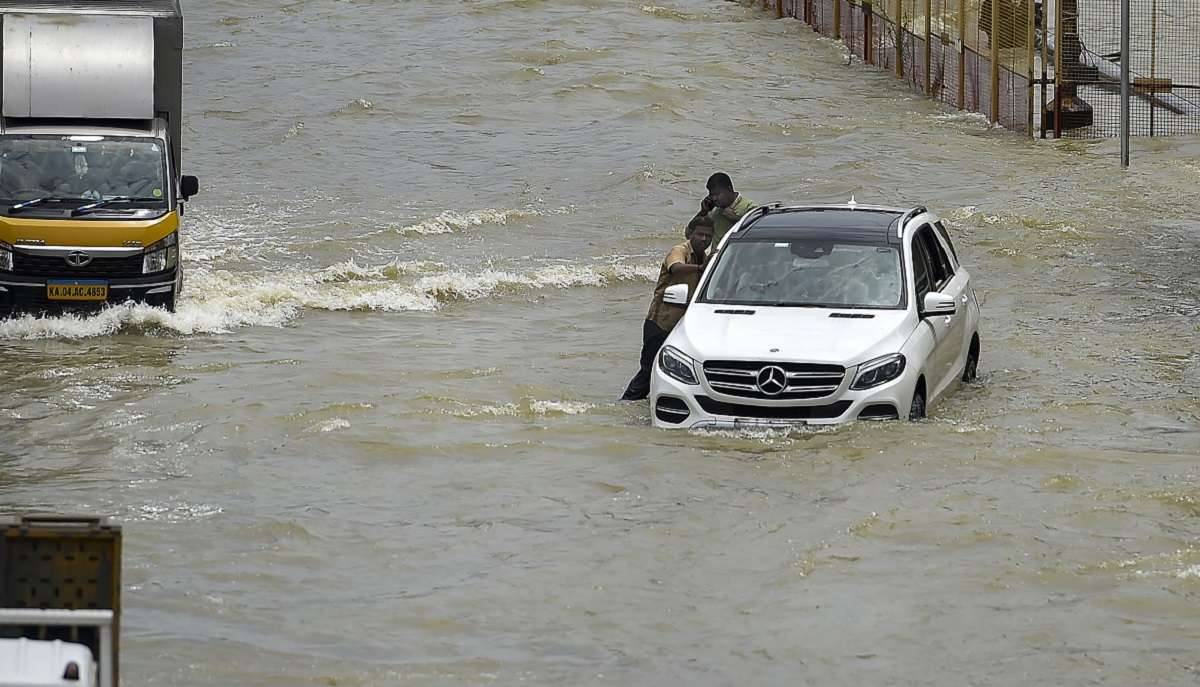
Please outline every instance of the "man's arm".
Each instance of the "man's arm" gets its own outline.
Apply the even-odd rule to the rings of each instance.
[[[703,272],[704,264],[693,264],[680,261],[674,263],[669,266],[668,271],[671,275],[692,274],[697,274]]]

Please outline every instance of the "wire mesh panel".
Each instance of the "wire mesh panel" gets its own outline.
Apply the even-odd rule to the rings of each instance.
[[[874,26],[872,27],[873,43],[872,49],[874,61],[873,63],[882,69],[894,72],[896,63],[896,34],[895,25],[887,12],[878,12],[873,15]],[[888,3],[883,3],[876,5],[877,9],[884,7]]]
[[[840,2],[840,0],[811,0],[810,8],[811,16],[810,24],[820,33],[824,35],[830,36],[834,35],[835,29],[835,15],[834,6],[836,2]]]
[[[1039,47],[1054,81],[1046,86],[1047,105],[1042,118],[1047,134],[1078,138],[1114,137],[1120,134],[1121,25],[1119,0],[1047,0],[1044,48]],[[1200,133],[1200,0],[1130,0],[1129,37],[1130,41],[1129,68],[1131,86],[1130,134],[1136,136]]]
[[[842,13],[844,23],[842,33],[842,40],[850,49],[853,54],[866,61],[866,52],[867,38],[865,33],[866,25],[865,19],[866,15],[865,8],[859,3],[852,0],[847,0],[845,7],[846,11]]]
[[[785,15],[803,20],[824,35],[839,37],[854,55],[907,81],[916,90],[949,105],[982,113],[1016,131],[1031,131],[1031,88],[1034,70],[1034,11],[1029,0],[777,0],[763,4]]]
[[[991,68],[990,60],[973,51],[967,50],[963,56],[965,68],[964,73],[964,102],[963,109],[983,113],[990,113],[992,99],[988,81]]]
[[[840,37],[853,54],[908,81],[916,90],[951,106],[980,113],[1014,131],[1046,135],[1092,138],[1118,135],[1120,106],[1120,0],[820,0],[773,0],[763,6],[807,22],[823,35]],[[1131,0],[1129,71],[1131,80],[1131,134],[1143,136],[1200,133],[1200,0]]]

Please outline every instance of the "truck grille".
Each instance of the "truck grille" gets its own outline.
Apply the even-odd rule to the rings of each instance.
[[[764,400],[801,400],[822,398],[833,394],[841,385],[845,375],[845,368],[837,365],[800,363],[784,363],[753,361],[707,361],[703,366],[706,379],[714,391],[733,396]],[[780,368],[787,377],[779,393],[766,393],[759,385],[760,372],[772,367]]]
[[[115,258],[96,257],[87,265],[80,267],[69,266],[64,258],[56,256],[33,255],[16,251],[14,255],[13,275],[19,276],[53,278],[76,278],[109,279],[143,277],[143,256],[139,254],[127,257]]]

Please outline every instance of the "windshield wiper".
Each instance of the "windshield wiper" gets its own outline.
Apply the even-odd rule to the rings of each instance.
[[[18,212],[47,203],[77,202],[81,202],[82,198],[74,197],[47,196],[33,199],[14,204],[9,209],[9,213]]]
[[[162,202],[164,198],[146,197],[115,196],[115,197],[102,200],[79,206],[72,211],[71,215],[74,216],[82,215],[95,210],[106,208],[115,203],[134,202]]]

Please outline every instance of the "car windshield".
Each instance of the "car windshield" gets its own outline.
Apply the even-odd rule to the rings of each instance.
[[[850,308],[898,308],[903,304],[900,256],[896,246],[832,241],[824,239],[782,240],[740,240],[727,243],[701,296],[700,301],[721,304],[795,306]]]
[[[166,208],[165,146],[161,140],[141,137],[7,135],[0,138],[0,212],[11,211],[11,206],[44,198],[41,202],[28,204],[29,208],[62,210],[89,203],[115,199],[128,199],[105,204],[105,211],[127,211],[132,208]]]

